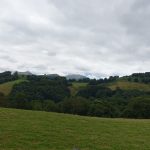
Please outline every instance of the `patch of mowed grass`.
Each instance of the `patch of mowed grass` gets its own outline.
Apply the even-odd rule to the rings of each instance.
[[[6,94],[6,96],[11,92],[12,88],[15,84],[18,84],[26,80],[20,79],[18,80],[12,81],[1,84],[0,85],[0,92],[4,93],[5,96]]]
[[[84,83],[74,82],[73,81],[72,86],[70,86],[71,95],[74,96],[76,95],[79,90],[87,86],[87,83]]]
[[[113,90],[114,90],[118,87],[122,88],[120,89],[130,90],[134,90],[135,89],[143,91],[150,91],[150,84],[139,83],[126,81],[119,81],[115,82],[108,84],[108,87],[112,89]]]
[[[8,109],[0,108],[0,149],[5,150],[67,150],[72,150],[75,148],[81,150],[150,150],[150,120],[140,120],[118,119],[110,119],[91,117],[86,117],[71,115],[54,113],[35,111]]]

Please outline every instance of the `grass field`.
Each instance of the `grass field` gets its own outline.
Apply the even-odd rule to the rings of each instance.
[[[20,79],[19,80],[15,80],[15,81],[8,82],[1,84],[0,85],[0,92],[4,93],[4,95],[8,95],[11,91],[11,90],[14,85],[22,82],[26,80]]]
[[[32,111],[9,109],[0,108],[0,150],[150,150],[150,120],[140,120],[118,119],[93,118],[69,115],[55,113]]]
[[[122,81],[116,81],[118,82],[111,83],[107,86],[113,90],[117,89],[116,88],[116,87],[120,87],[122,89],[129,90],[136,89],[144,91],[150,91],[150,84],[138,83],[134,82]]]
[[[87,85],[87,83],[83,83],[73,82],[71,88],[70,86],[71,94],[72,96],[76,95],[79,90],[83,88]]]

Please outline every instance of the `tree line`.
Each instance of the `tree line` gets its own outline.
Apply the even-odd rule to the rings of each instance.
[[[143,73],[135,73],[130,76],[127,77],[128,81],[130,81],[142,83],[149,84],[150,82],[150,72],[147,72]]]
[[[0,84],[3,83],[10,81],[13,81],[18,79],[18,75],[17,72],[13,73],[13,75],[10,71],[7,71],[0,73]]]
[[[81,81],[69,81],[65,79],[67,78],[61,77],[56,77],[51,79],[44,75],[38,76],[34,75],[26,76],[26,81],[19,84],[15,84],[10,94],[6,96],[2,93],[0,93],[0,107],[8,107],[21,109],[25,109],[36,110],[57,112],[74,114],[90,116],[107,117],[114,117],[137,118],[150,118],[150,92],[143,91],[139,90],[124,90],[119,88],[119,87],[114,90],[112,90],[106,86],[107,83],[114,82],[120,78],[116,76],[105,79],[93,80],[89,79],[83,80],[88,84],[83,88],[79,89],[75,96],[72,96],[70,89],[74,82],[83,82]],[[12,74],[8,76],[12,76],[9,80],[15,76]],[[16,73],[15,77],[16,76],[18,80],[18,77]],[[2,76],[3,79],[6,76]]]

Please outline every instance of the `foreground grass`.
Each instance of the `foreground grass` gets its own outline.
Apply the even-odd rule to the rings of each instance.
[[[150,91],[150,84],[139,83],[126,81],[119,81],[112,83],[108,84],[108,87],[112,89],[113,90],[114,90],[118,87],[122,88],[120,89],[129,90],[134,90],[135,89],[145,91]]]
[[[8,109],[0,108],[0,149],[5,150],[67,150],[72,150],[75,148],[81,150],[150,150],[150,120],[139,120],[117,119],[108,119],[96,118],[84,117],[69,115],[53,113],[33,111],[18,110],[12,109]]]
[[[12,81],[1,84],[0,85],[0,92],[4,93],[5,96],[6,94],[6,96],[11,92],[12,88],[15,84],[18,84],[26,80],[20,79],[18,80]]]

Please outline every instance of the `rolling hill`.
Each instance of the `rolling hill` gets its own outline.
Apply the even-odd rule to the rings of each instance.
[[[113,90],[114,90],[118,87],[125,90],[136,90],[134,89],[138,90],[145,91],[150,91],[150,84],[139,83],[126,81],[117,81],[115,82],[109,83],[107,86]]]
[[[0,92],[5,93],[3,94],[7,96],[10,92],[11,92],[12,88],[15,84],[18,84],[25,81],[24,79],[20,79],[18,80],[12,81],[1,84],[0,85]]]
[[[74,96],[76,95],[79,90],[85,87],[86,87],[87,83],[73,82],[71,87],[70,85],[70,87],[71,95]]]
[[[91,117],[86,117],[64,114],[34,111],[11,109],[0,108],[0,149],[5,150],[25,150],[29,149],[38,150],[138,150],[146,150],[150,149],[150,120],[141,120],[119,119],[110,119]]]
[[[111,89],[114,90],[118,87],[124,90],[135,90],[146,91],[150,91],[150,84],[139,83],[126,81],[127,80],[117,80],[117,81],[110,83],[102,84],[105,86],[106,86]],[[86,87],[88,83],[76,82],[72,82],[72,86],[70,86],[71,94],[72,96],[76,95],[79,90],[84,88]]]

